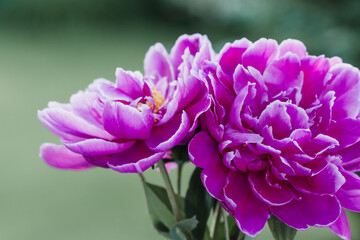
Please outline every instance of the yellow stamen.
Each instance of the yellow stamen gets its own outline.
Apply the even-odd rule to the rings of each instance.
[[[154,113],[157,113],[159,109],[160,109],[164,102],[165,101],[163,97],[160,92],[155,89],[155,87],[153,87],[152,90],[152,95],[155,105],[155,109],[151,102],[147,101],[146,100],[145,104],[149,106]],[[139,102],[138,105],[142,105],[143,103]]]
[[[155,89],[155,87],[153,87],[152,90],[152,94],[155,104],[155,108],[154,113],[157,113],[159,109],[163,104],[165,100],[164,101],[164,97],[160,94],[162,93],[160,92]],[[151,107],[151,103],[148,104],[148,101],[146,104],[147,104]]]

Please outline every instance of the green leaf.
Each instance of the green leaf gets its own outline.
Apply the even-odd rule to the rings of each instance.
[[[195,239],[203,239],[205,232],[207,229],[207,222],[211,209],[215,202],[213,198],[208,194],[203,185],[200,177],[201,173],[201,169],[196,168],[193,173],[191,177],[185,199],[185,217],[189,218],[195,215],[199,223],[193,231],[193,235]]]
[[[281,221],[273,215],[272,215],[268,221],[268,224],[273,236],[275,240],[293,240],[295,237],[297,230],[287,225]]]
[[[189,240],[191,235],[191,231],[196,228],[196,227],[198,223],[194,215],[194,217],[183,220],[178,222],[171,228],[170,232],[170,236],[171,236],[173,240]]]
[[[170,204],[166,190],[162,187],[158,186],[145,182],[143,183],[146,199],[148,210],[150,216],[154,226],[157,231],[166,235],[176,222],[175,218],[171,210]]]

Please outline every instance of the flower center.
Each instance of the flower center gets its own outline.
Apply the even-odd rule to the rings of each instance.
[[[155,87],[152,87],[152,95],[155,105],[155,109],[152,103],[148,101],[145,102],[145,104],[149,106],[154,113],[157,113],[158,111],[161,107],[165,101],[163,95],[162,97],[161,92],[156,90]],[[142,103],[138,103],[138,105],[144,104]]]
[[[155,104],[155,109],[151,106],[150,105],[151,109],[153,109],[154,113],[157,113],[159,109],[163,104],[165,100],[164,101],[164,97],[161,94],[161,92],[157,91],[154,86],[152,89],[152,94]],[[151,105],[151,103],[146,102],[146,104]]]

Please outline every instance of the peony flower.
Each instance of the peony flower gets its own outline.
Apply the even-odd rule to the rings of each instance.
[[[350,239],[350,231],[345,209],[360,211],[360,178],[353,172],[360,171],[360,74],[358,69],[350,65],[342,63],[341,59],[308,55],[305,46],[298,40],[285,40],[279,46],[275,40],[261,39],[253,43],[244,38],[233,43],[226,44],[215,61],[206,65],[197,73],[197,77],[208,82],[212,100],[212,106],[200,119],[203,130],[192,139],[189,145],[189,155],[192,162],[203,170],[201,175],[203,183],[209,193],[221,202],[222,206],[234,217],[239,228],[245,233],[251,236],[257,235],[263,228],[271,214],[295,229],[306,230],[309,226],[328,227],[343,239]]]
[[[80,91],[71,97],[69,104],[62,104],[55,102],[50,102],[48,108],[38,112],[39,119],[48,129],[60,137],[62,145],[48,144],[41,145],[41,157],[51,166],[59,168],[80,170],[94,166],[109,167],[120,172],[142,172],[160,160],[168,150],[177,145],[187,143],[197,126],[197,120],[200,114],[208,109],[210,101],[205,83],[191,75],[190,71],[195,71],[203,65],[206,60],[211,60],[214,54],[209,41],[206,36],[196,35],[184,35],[179,38],[169,54],[160,42],[151,47],[146,55],[144,64],[145,76],[138,72],[125,71],[119,67],[116,71],[116,83],[103,79],[96,80],[84,91]]]

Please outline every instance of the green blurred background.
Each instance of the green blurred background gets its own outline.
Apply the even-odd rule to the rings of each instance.
[[[200,32],[208,35],[217,52],[225,42],[245,37],[253,41],[261,37],[275,38],[279,41],[288,38],[296,38],[305,42],[311,54],[338,55],[348,62],[358,67],[360,62],[360,0],[316,0],[134,0],[130,1],[118,0],[0,0],[0,66],[1,156],[0,179],[0,240],[65,240],[162,239],[152,227],[148,216],[142,187],[137,175],[117,173],[113,171],[98,168],[82,172],[62,171],[48,167],[37,155],[41,142],[59,142],[58,138],[45,129],[37,120],[36,111],[45,107],[50,100],[67,102],[72,93],[84,88],[95,78],[102,77],[114,80],[115,67],[120,66],[132,70],[142,70],[144,56],[148,48],[159,40],[169,49],[180,34]],[[339,239],[328,229],[313,229],[306,232],[299,232],[296,239]],[[350,220],[354,239],[360,239],[359,214],[351,213]],[[153,182],[161,182],[158,173],[150,170],[144,175]],[[271,239],[268,228],[256,239]],[[187,166],[185,170],[189,174],[193,167]]]

